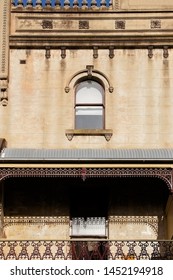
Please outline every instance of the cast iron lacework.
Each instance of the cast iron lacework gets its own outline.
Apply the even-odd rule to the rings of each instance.
[[[60,225],[64,224],[69,224],[69,217],[67,216],[56,216],[50,217],[52,216],[46,217],[47,216],[42,217],[28,216],[24,217],[16,216],[5,216],[4,219],[4,227],[6,227],[16,225],[35,225],[35,224],[39,225],[57,224],[55,225],[60,224]]]
[[[54,9],[69,8],[104,8],[102,7],[108,8],[112,6],[112,0],[11,0],[12,6],[14,8],[22,7],[25,8],[45,8],[43,9],[50,8]],[[115,9],[118,9],[119,7],[119,0],[115,0]]]
[[[173,191],[172,180],[173,172],[171,168],[0,168],[0,180],[6,179],[10,177],[81,177],[84,181],[88,178],[107,177],[152,177],[159,178],[165,182],[171,192]]]
[[[115,224],[123,224],[127,223],[138,224],[145,224],[149,226],[154,232],[156,235],[157,237],[158,233],[158,216],[110,216],[109,219],[109,225],[110,223]]]
[[[107,259],[114,260],[122,259],[124,260],[135,259],[139,260],[148,259],[169,260],[173,260],[173,241],[157,240],[138,241],[134,240],[128,241],[126,240],[122,241],[97,239],[93,240],[88,240],[83,241],[75,240],[56,240],[58,241],[52,240],[29,240],[25,241],[20,240],[16,241],[0,241],[0,260],[17,260],[21,259],[26,260],[44,260],[42,259],[57,260],[55,259],[62,260],[72,259],[81,260],[103,260]]]

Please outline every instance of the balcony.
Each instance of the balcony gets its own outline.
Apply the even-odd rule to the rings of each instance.
[[[37,240],[15,240],[8,241],[2,240],[0,242],[0,259],[3,260],[72,260],[139,260],[173,260],[173,241],[163,240],[157,241],[159,240],[135,241],[121,241],[101,239],[92,239],[81,240],[53,240],[51,241]]]

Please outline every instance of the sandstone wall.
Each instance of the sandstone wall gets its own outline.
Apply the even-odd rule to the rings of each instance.
[[[2,120],[0,130],[1,136],[7,139],[9,148],[122,148],[168,148],[172,147],[173,135],[172,128],[173,113],[172,109],[173,99],[172,93],[173,81],[173,52],[169,49],[169,58],[164,60],[162,50],[154,50],[153,59],[148,59],[147,49],[125,50],[116,50],[114,59],[110,60],[108,54],[108,50],[99,50],[99,55],[98,59],[93,59],[93,54],[92,50],[67,50],[66,55],[66,59],[61,59],[60,50],[52,50],[50,59],[45,59],[45,51],[41,50],[19,50],[12,49],[10,52],[10,66],[9,101],[8,107],[0,107],[0,116]],[[114,88],[114,92],[110,93],[106,84],[105,99],[105,128],[113,130],[112,138],[107,142],[103,136],[75,136],[71,142],[66,137],[66,129],[74,129],[74,105],[75,93],[72,85],[69,93],[64,90],[71,76],[77,72],[86,68],[86,65],[93,65],[95,70],[96,69],[106,74]]]

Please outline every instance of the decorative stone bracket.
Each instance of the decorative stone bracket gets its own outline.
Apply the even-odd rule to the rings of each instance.
[[[163,56],[164,58],[168,58],[169,54],[168,50],[168,46],[164,46],[163,49]]]
[[[153,56],[153,46],[149,46],[148,49],[148,57],[151,59]]]

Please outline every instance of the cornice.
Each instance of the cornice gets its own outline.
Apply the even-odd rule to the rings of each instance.
[[[30,14],[26,13],[16,13],[11,14],[10,48],[23,48],[27,47],[34,48],[43,48],[46,46],[56,48],[64,46],[80,48],[89,48],[97,45],[101,48],[106,48],[111,45],[118,47],[143,47],[153,44],[153,45],[162,47],[166,45],[171,46],[173,45],[173,13],[169,12],[169,13],[127,13],[120,14],[108,13],[110,14],[100,13],[98,15],[91,13],[74,13],[68,14],[52,13],[47,14],[43,13],[34,13]]]

